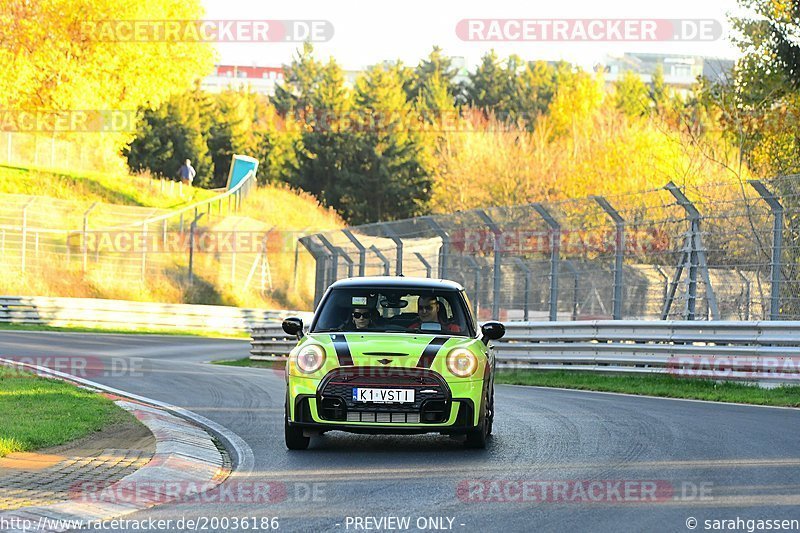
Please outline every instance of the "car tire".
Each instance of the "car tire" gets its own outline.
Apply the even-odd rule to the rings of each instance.
[[[287,411],[284,418],[285,424],[285,441],[286,447],[290,450],[306,450],[310,443],[310,437],[305,437],[301,428],[290,426],[288,420],[289,416]]]
[[[495,414],[494,407],[494,390],[492,389],[489,405],[488,422],[488,426],[487,435],[492,435],[493,428],[494,412]]]
[[[467,432],[465,444],[467,448],[481,449],[485,449],[491,429],[491,422],[489,416],[489,400],[488,395],[484,397],[483,405],[484,413],[483,418],[479,426]]]

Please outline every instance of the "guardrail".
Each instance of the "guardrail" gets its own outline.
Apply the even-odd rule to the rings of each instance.
[[[232,188],[211,198],[197,202],[188,206],[132,223],[120,226],[102,228],[108,230],[140,227],[145,228],[159,222],[166,224],[169,219],[179,217],[183,227],[184,215],[187,215],[187,221],[191,222],[192,216],[196,219],[198,215],[204,211],[210,216],[212,212],[212,206],[216,202],[218,214],[222,212],[222,203],[227,197],[228,201],[228,212],[231,213],[231,200],[234,204],[233,208],[238,211],[241,206],[243,198],[249,193],[256,179],[255,174],[251,169],[243,179]],[[81,231],[75,231],[70,233],[81,233]]]
[[[144,329],[207,330],[218,332],[246,332],[253,328],[278,321],[287,316],[301,316],[310,317],[310,313],[286,310],[268,310],[206,305],[154,303],[99,299],[0,296],[0,323],[60,326],[81,326],[132,329]]]
[[[595,372],[672,374],[677,376],[730,380],[785,381],[800,380],[800,321],[768,321],[746,322],[722,321],[624,321],[603,320],[567,322],[506,322],[507,335],[495,344],[499,369],[591,371]],[[269,359],[288,355],[297,340],[283,332],[279,323],[253,328],[251,359]]]

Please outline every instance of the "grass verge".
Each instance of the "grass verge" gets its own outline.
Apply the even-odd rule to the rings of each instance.
[[[59,445],[83,437],[108,425],[125,421],[130,415],[103,396],[76,387],[66,382],[38,377],[30,373],[7,367],[0,367],[0,458],[12,452],[27,451]]]
[[[800,407],[800,386],[783,386],[767,389],[754,385],[730,382],[718,383],[714,381],[688,379],[671,376],[647,375],[624,376],[620,375],[605,375],[585,372],[502,370],[496,374],[496,383],[563,388],[644,395],[663,397],[778,406]]]
[[[231,332],[220,332],[208,330],[186,330],[164,329],[136,329],[91,327],[83,326],[67,326],[61,327],[30,324],[10,324],[4,323],[0,325],[0,331],[43,331],[66,332],[97,333],[126,334],[170,335],[173,336],[193,336],[211,338],[246,339],[250,339],[251,335],[247,332],[229,333]]]

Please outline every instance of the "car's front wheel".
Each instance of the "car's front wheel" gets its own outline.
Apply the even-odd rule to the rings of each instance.
[[[289,416],[287,411],[284,418],[285,424],[285,444],[289,450],[304,450],[308,448],[310,441],[310,437],[305,437],[301,428],[291,426],[288,422]]]
[[[492,390],[489,402],[488,422],[488,426],[487,435],[491,435],[493,430],[494,410],[494,390],[492,387]]]
[[[466,436],[465,445],[469,448],[485,449],[487,444],[488,438],[491,431],[491,424],[488,391],[482,403],[482,407],[484,410],[484,415],[479,426],[469,431]]]

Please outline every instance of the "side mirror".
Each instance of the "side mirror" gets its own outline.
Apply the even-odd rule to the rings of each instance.
[[[282,323],[282,328],[287,334],[296,336],[299,340],[303,335],[303,323],[302,319],[295,317],[291,317],[285,319]]]
[[[481,328],[482,335],[484,340],[497,340],[501,338],[505,335],[505,328],[503,324],[499,322],[488,322],[483,324]]]

